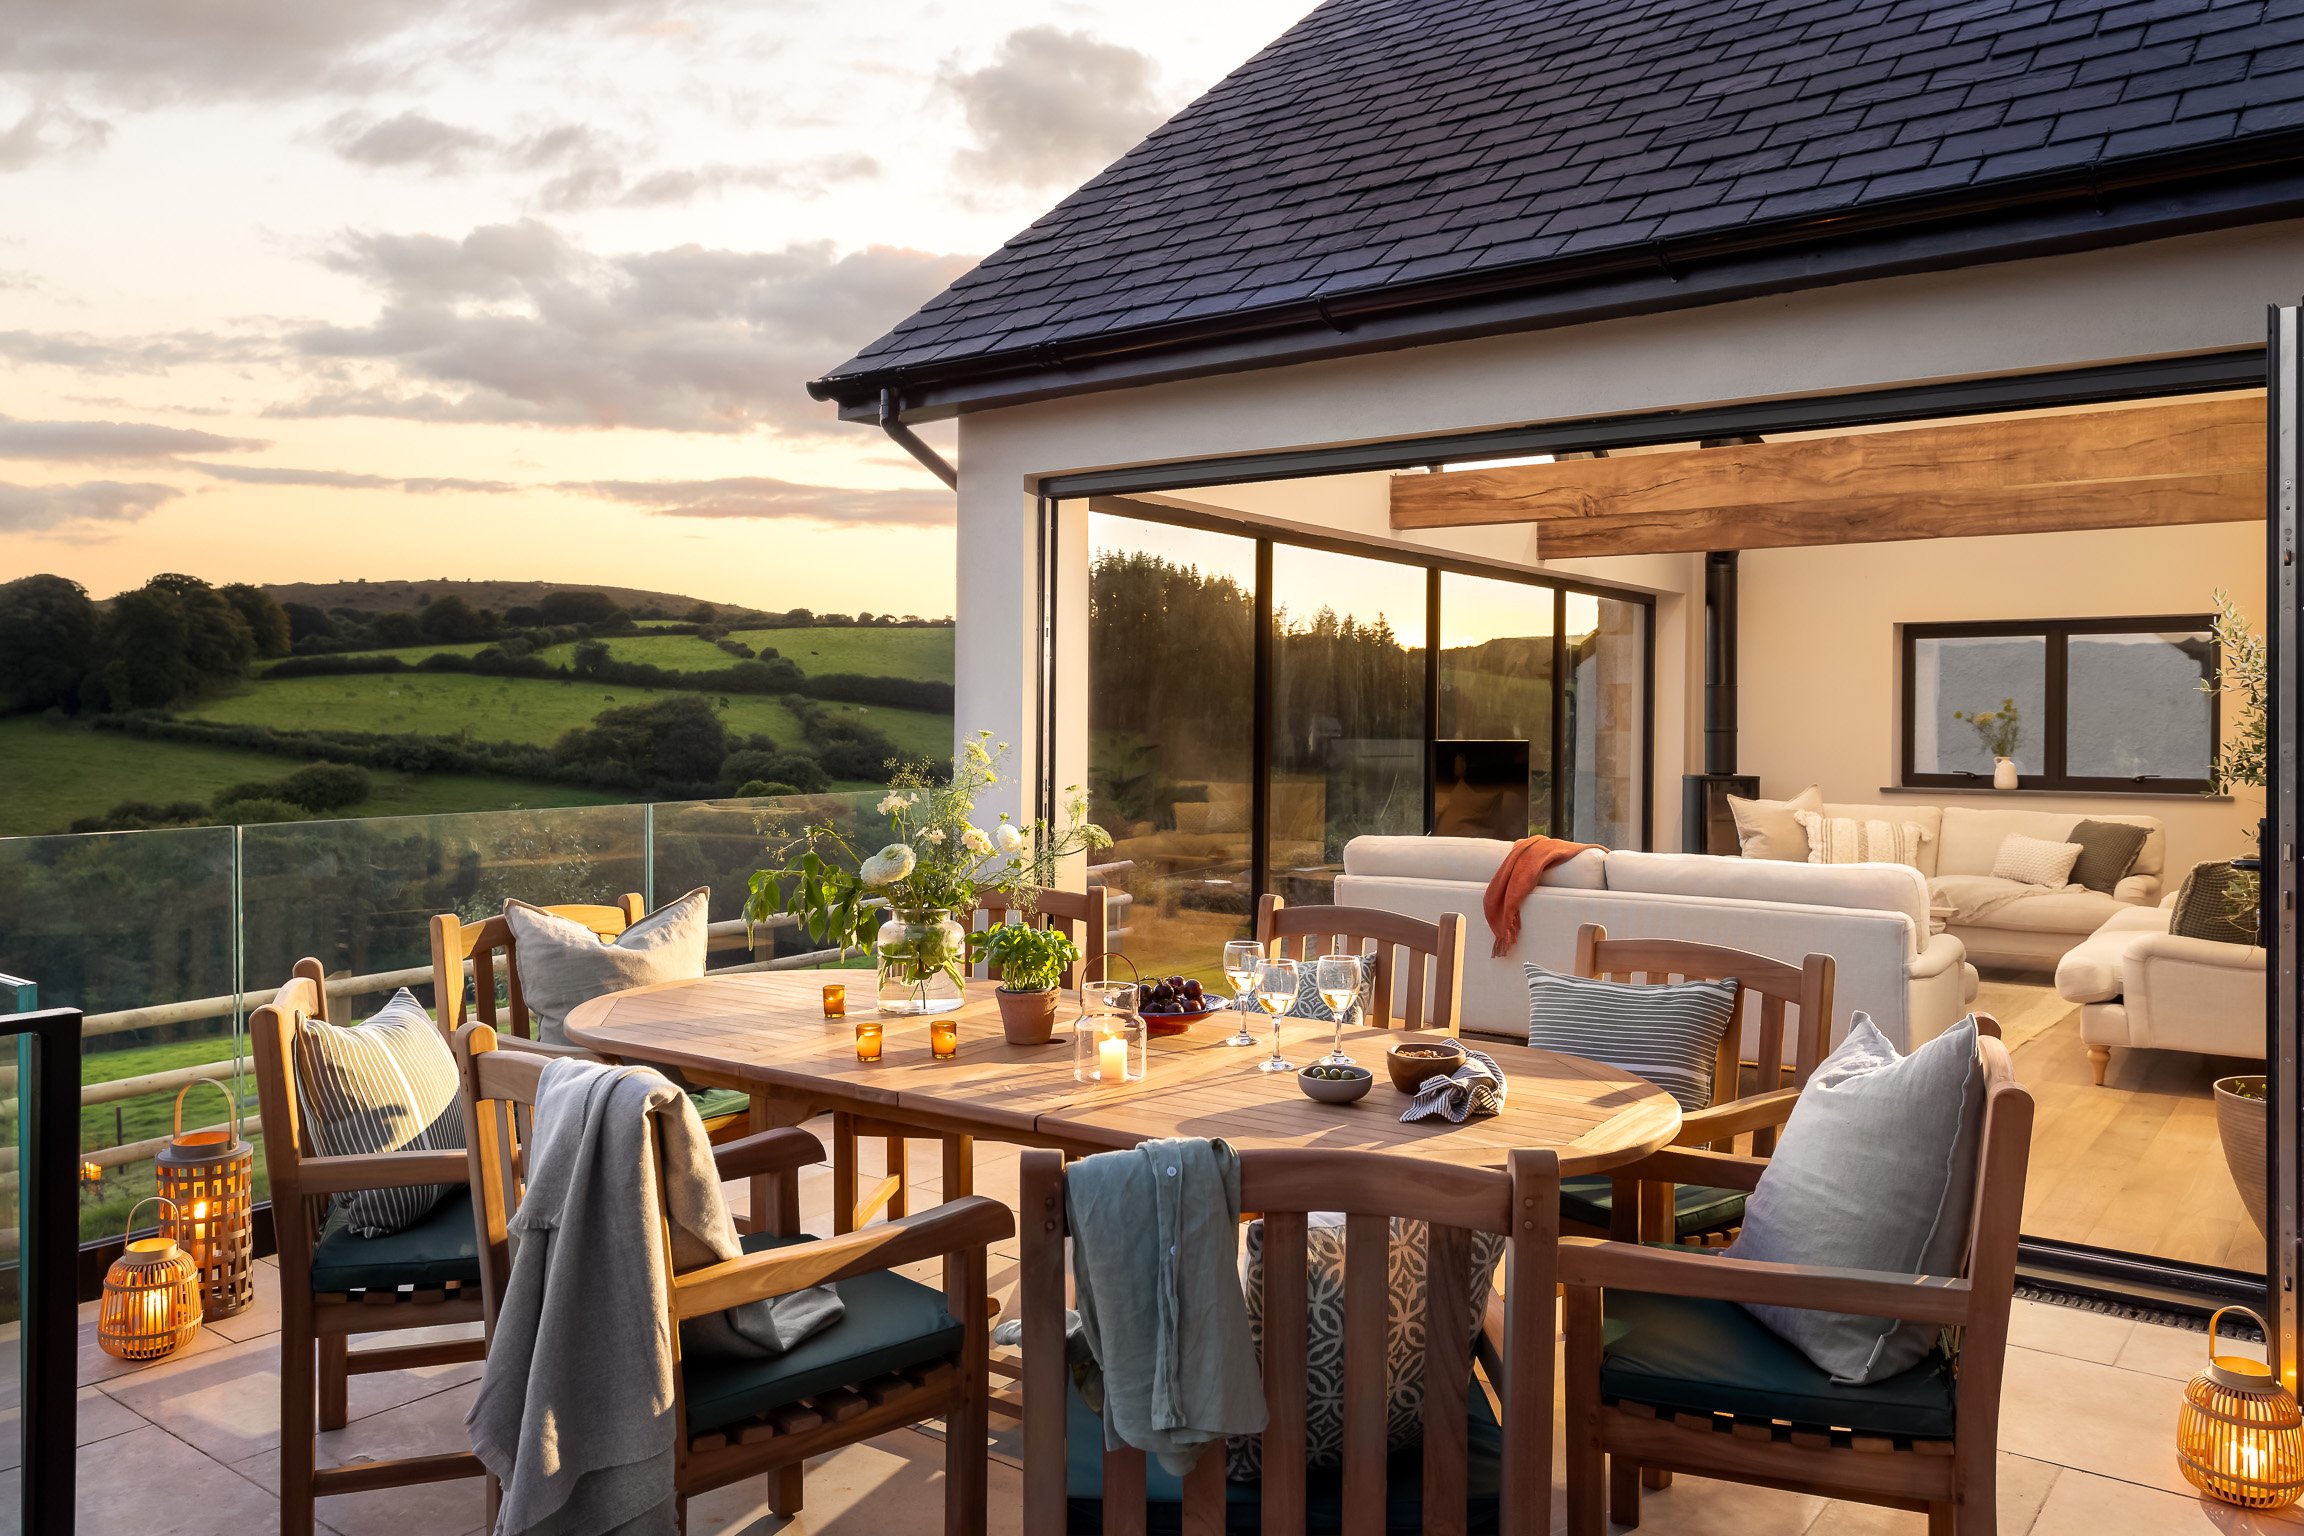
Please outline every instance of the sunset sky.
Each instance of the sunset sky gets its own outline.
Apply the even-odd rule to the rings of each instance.
[[[782,0],[77,0],[8,6],[0,34],[0,192],[14,216],[0,226],[0,577],[55,570],[104,597],[164,570],[249,581],[480,577],[614,583],[774,608],[949,613],[952,600],[951,497],[874,429],[840,424],[803,390],[1309,9],[1311,0],[836,4]]]

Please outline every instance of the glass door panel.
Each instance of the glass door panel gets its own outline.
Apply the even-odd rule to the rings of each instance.
[[[1442,574],[1434,775],[1433,833],[1515,839],[1549,829],[1553,814],[1554,676],[1557,594],[1552,588],[1446,572]]]
[[[1570,592],[1565,595],[1565,674],[1562,754],[1566,805],[1563,821],[1570,838],[1620,849],[1640,848],[1644,843],[1643,785],[1647,702],[1646,609],[1637,603]]]

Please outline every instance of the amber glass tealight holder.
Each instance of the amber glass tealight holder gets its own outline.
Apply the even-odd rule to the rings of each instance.
[[[932,1058],[940,1062],[956,1059],[958,1048],[957,1020],[949,1016],[931,1016],[929,1028]]]
[[[839,1019],[845,1017],[845,985],[840,983],[830,983],[823,986],[822,992],[824,1017],[828,1019]]]
[[[860,1062],[875,1063],[881,1059],[883,1044],[883,1027],[878,1019],[864,1019],[855,1024],[855,1044],[857,1057]]]

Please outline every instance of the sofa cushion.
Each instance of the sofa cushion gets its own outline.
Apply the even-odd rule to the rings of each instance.
[[[2149,829],[2133,822],[2108,821],[2086,818],[2077,822],[2068,836],[2083,849],[2071,872],[2071,882],[2112,895],[2121,880],[2128,876],[2149,836]]]
[[[1344,867],[1347,874],[1485,883],[1494,877],[1512,843],[1504,840],[1483,838],[1362,835],[1349,841],[1344,849]],[[1604,889],[1604,852],[1595,848],[1547,868],[1539,882],[1541,886],[1580,889]]]
[[[1990,872],[1992,877],[2050,890],[2061,890],[2070,883],[2071,870],[2084,848],[2077,842],[2039,838],[2020,833],[2013,833],[2004,839]]]
[[[1787,800],[1748,799],[1732,795],[1726,797],[1738,837],[1741,857],[1758,860],[1805,861],[1809,843],[1796,818],[1800,812],[1816,812],[1822,803],[1819,788],[1813,785]]]
[[[1926,876],[1937,873],[1937,845],[1941,835],[1942,808],[1909,800],[1895,804],[1847,803],[1826,803],[1819,808],[1824,816],[1868,820],[1884,820],[1893,823],[1911,822],[1918,825],[1924,834],[1916,865]]]
[[[2234,912],[2227,894],[2235,872],[2228,861],[2214,860],[2197,864],[2186,877],[2172,904],[2169,931],[2179,936],[2232,944],[2253,945],[2258,941],[2257,926]]]
[[[313,1248],[310,1273],[312,1291],[320,1296],[359,1290],[392,1291],[403,1285],[428,1288],[453,1283],[477,1285],[480,1279],[477,1236],[469,1188],[458,1185],[410,1225],[378,1237],[362,1237],[352,1230],[341,1207],[333,1214]]]
[[[1600,1379],[1604,1396],[1698,1415],[1719,1413],[1787,1420],[1796,1426],[1840,1428],[1870,1435],[1949,1439],[1954,1431],[1953,1375],[1942,1353],[1934,1352],[1901,1372],[1865,1386],[1839,1384],[1737,1305],[1706,1298],[1682,1298],[1611,1289],[1605,1293],[1606,1328]]]
[[[1807,863],[1816,864],[1900,863],[1919,869],[1923,847],[1931,834],[1916,821],[1893,821],[1877,818],[1835,817],[1805,811],[1794,813],[1808,844]]]
[[[1606,877],[1610,890],[1886,911],[1904,915],[1913,927],[1915,951],[1929,933],[1926,879],[1914,868],[1897,864],[1815,865],[1685,854],[1613,852],[1606,857]]]
[[[1942,876],[1928,884],[1932,899],[1958,909],[1974,903],[1980,893],[2004,894],[2009,898],[1972,917],[1956,911],[1949,921],[1953,927],[1975,926],[2054,934],[2089,934],[2119,912],[2137,909],[2106,894],[2074,886],[2052,890],[1984,876]]]

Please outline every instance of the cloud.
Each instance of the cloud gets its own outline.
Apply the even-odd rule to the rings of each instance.
[[[111,124],[55,103],[41,102],[31,105],[12,126],[0,127],[0,173],[21,171],[42,160],[92,152],[101,149],[110,136]]]
[[[0,360],[21,364],[62,367],[88,374],[159,374],[177,367],[274,359],[280,354],[279,344],[263,338],[196,331],[124,336],[101,336],[85,333],[0,330]]]
[[[951,492],[881,489],[867,490],[795,483],[766,477],[736,477],[704,480],[566,482],[559,489],[642,507],[658,516],[747,519],[796,518],[835,524],[949,528],[954,523],[955,505]]]
[[[219,480],[242,484],[333,489],[392,490],[421,495],[465,493],[482,494],[514,493],[525,488],[510,482],[449,477],[396,477],[344,471],[273,466],[237,465],[187,461],[177,467]]]
[[[1106,166],[1136,144],[1167,115],[1153,88],[1158,66],[1149,56],[1128,47],[1099,41],[1088,34],[1044,25],[1014,30],[1001,41],[992,64],[967,72],[947,72],[940,83],[960,104],[977,143],[955,156],[962,177],[1028,187],[1074,184]]]
[[[839,256],[826,242],[751,253],[693,245],[615,256],[594,255],[536,220],[477,228],[465,236],[365,234],[349,238],[332,263],[367,282],[379,295],[379,311],[366,325],[310,327],[291,336],[292,346],[332,377],[313,394],[269,413],[278,416],[380,416],[432,421],[731,432],[767,427],[786,432],[836,432],[839,423],[806,397],[803,382],[916,308],[970,265],[968,258],[877,246]]]
[[[442,121],[418,111],[407,111],[378,120],[349,113],[334,120],[328,128],[330,146],[340,157],[359,165],[382,168],[414,167],[438,175],[455,174],[477,155],[496,149],[496,141],[488,134]]]
[[[161,483],[103,481],[30,485],[0,482],[0,531],[27,533],[94,533],[112,525],[138,521],[158,507],[183,495],[179,489]]]
[[[105,463],[170,459],[180,454],[260,450],[270,445],[260,440],[233,438],[203,431],[143,423],[108,421],[26,421],[0,417],[0,457],[55,462]]]
[[[607,160],[588,160],[544,186],[539,197],[546,208],[569,210],[600,206],[653,207],[686,203],[735,188],[743,188],[817,195],[840,182],[877,177],[882,168],[871,156],[850,153],[784,166],[719,164],[651,171],[632,180],[622,168]]]

